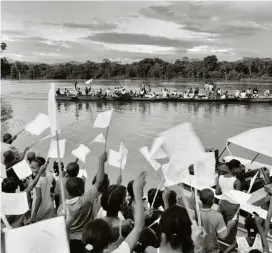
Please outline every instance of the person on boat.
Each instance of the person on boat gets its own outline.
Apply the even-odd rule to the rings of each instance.
[[[212,190],[207,188],[200,191],[200,199],[202,203],[202,207],[200,210],[201,219],[201,223],[203,227],[207,233],[207,237],[204,244],[204,252],[207,253],[215,252],[219,253],[219,249],[218,239],[222,239],[226,238],[231,229],[235,224],[238,221],[232,220],[230,220],[226,227],[226,225],[224,220],[222,214],[217,211],[212,209],[212,207],[214,203],[214,194]]]
[[[246,91],[246,98],[250,98],[250,90],[248,88]]]
[[[60,88],[58,88],[56,92],[57,97],[58,96],[62,95],[60,91]]]
[[[85,88],[85,95],[88,96],[89,94],[89,90],[86,86]]]
[[[77,93],[77,95],[81,96],[82,94],[81,90],[82,89],[78,88]]]
[[[204,86],[204,91],[207,98],[209,95],[209,85],[207,81]]]
[[[217,97],[220,98],[222,94],[222,92],[220,88],[217,88],[217,92],[215,93],[217,93]]]
[[[100,88],[97,92],[97,96],[100,97],[104,96],[103,95],[102,89]]]
[[[174,92],[173,90],[172,95],[174,98],[177,97],[177,92],[174,88]]]
[[[126,89],[123,87],[122,86],[121,93],[123,95],[127,94],[126,93]]]
[[[65,87],[64,94],[65,95],[67,96],[67,91],[68,91]]]
[[[214,87],[213,83],[211,82],[209,86],[209,92],[211,93],[213,91]]]
[[[240,204],[234,201],[227,196],[228,192],[232,190],[241,190],[242,186],[241,181],[237,178],[245,169],[243,165],[237,159],[233,159],[227,163],[220,166],[219,169],[219,175],[217,179],[216,190],[216,195],[222,195],[219,203],[218,210],[223,216],[225,223],[228,224],[228,222],[234,218],[240,207]],[[236,237],[238,226],[238,221],[230,233],[225,242],[230,244],[234,242]],[[220,174],[221,172],[226,173],[221,175]]]
[[[142,97],[143,98],[145,94],[143,87],[140,91],[140,95],[139,93],[140,97]]]
[[[242,237],[238,236],[236,237],[236,241],[231,244],[225,251],[224,253],[234,252],[232,251],[236,248],[238,248],[238,253],[247,253],[253,250],[258,250],[261,252],[265,253],[269,253],[269,247],[267,239],[268,231],[269,231],[270,223],[272,215],[272,192],[270,189],[269,191],[270,199],[270,203],[268,212],[267,213],[266,219],[263,223],[263,221],[256,212],[254,212],[248,216],[245,220],[245,228],[247,231],[247,235]],[[263,226],[264,223],[264,228]]]
[[[111,97],[111,91],[109,87],[106,91],[106,95],[107,97]]]
[[[253,90],[253,98],[258,98],[258,90],[259,89],[255,88]]]
[[[197,98],[199,94],[199,88],[196,88],[194,92],[194,97]]]
[[[234,97],[237,98],[239,98],[240,94],[240,91],[238,90],[236,90]]]
[[[270,90],[265,90],[264,92],[264,96],[265,98],[269,98],[271,93],[270,94]]]
[[[246,90],[245,92],[244,88],[240,94],[240,98],[246,98]]]

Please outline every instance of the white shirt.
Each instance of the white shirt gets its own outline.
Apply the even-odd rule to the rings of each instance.
[[[131,251],[131,249],[130,249],[128,244],[124,241],[116,250],[112,251],[112,253],[130,253]]]

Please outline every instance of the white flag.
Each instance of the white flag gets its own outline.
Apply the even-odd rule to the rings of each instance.
[[[82,177],[83,175],[87,180],[88,177],[86,169],[80,169],[79,172],[78,177]]]
[[[42,113],[39,113],[34,120],[25,127],[25,130],[29,132],[33,135],[39,135],[45,130],[50,127],[49,118],[48,116]]]
[[[80,144],[78,148],[72,151],[72,155],[73,155],[78,158],[81,162],[85,163],[86,161],[86,157],[91,151],[88,147],[82,144]]]
[[[60,132],[60,128],[58,118],[57,108],[55,94],[55,86],[52,82],[48,95],[48,114],[51,131],[51,136],[55,136],[56,134],[56,130],[59,134]]]
[[[161,164],[152,159],[151,158],[150,154],[147,147],[142,147],[140,150],[141,153],[150,164],[153,168],[153,169],[157,171],[161,166]]]
[[[91,79],[87,81],[84,83],[88,85],[91,84],[92,84],[93,79]]]
[[[205,157],[205,151],[203,146],[201,142],[195,133],[193,128],[190,123],[184,123],[170,129],[160,134],[164,139],[163,147],[172,162],[171,161],[172,166],[174,162],[177,163],[177,167],[180,169],[188,168],[192,164],[194,164]]]
[[[96,142],[101,143],[105,143],[106,142],[104,137],[102,133],[101,133],[90,143]]]
[[[1,183],[3,179],[7,177],[6,172],[6,166],[1,163]]]
[[[151,158],[154,159],[163,159],[167,157],[167,155],[162,148],[161,148],[164,142],[164,141],[163,137],[157,137],[154,141],[151,148],[150,153]]]
[[[19,179],[24,179],[32,174],[32,172],[28,163],[24,160],[16,164],[12,167],[14,171],[15,172]]]
[[[251,195],[247,193],[241,192],[243,191],[232,190],[224,194],[229,198],[238,204],[242,205],[246,204],[249,199],[250,199]]]
[[[100,113],[99,112],[94,123],[94,128],[105,128],[109,127],[111,119],[112,113],[113,113],[113,109],[110,110]]]
[[[120,153],[113,150],[110,150],[109,153],[108,160],[108,164],[115,167],[121,168],[121,164],[122,158]]]
[[[119,152],[121,155],[121,169],[124,169],[127,161],[128,150],[123,144],[123,143],[122,141],[120,147]]]
[[[43,253],[47,252],[62,253],[70,253],[66,232],[65,218],[62,216],[58,217],[49,219],[29,225],[13,229],[8,230],[5,235],[5,243],[6,253]]]
[[[26,192],[12,193],[8,193],[2,192],[1,195],[1,214],[8,215],[20,215],[26,213],[29,209],[28,201]]]
[[[53,158],[58,158],[57,142],[57,141],[52,139],[51,142],[48,153],[48,157]],[[63,140],[59,140],[59,146],[60,156],[59,158],[63,158],[65,153],[65,147],[66,141],[64,138]]]

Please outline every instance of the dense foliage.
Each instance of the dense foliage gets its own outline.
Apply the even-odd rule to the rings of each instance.
[[[6,58],[1,58],[1,78],[7,78],[16,79],[20,78],[33,79],[116,79],[143,79],[147,78],[164,79],[176,79],[180,78],[195,79],[212,79],[239,80],[243,78],[253,78],[272,79],[272,58],[245,58],[236,62],[219,61],[215,55],[205,57],[203,60],[197,59],[189,59],[185,57],[172,63],[167,62],[158,58],[147,58],[140,61],[129,64],[122,64],[119,62],[112,62],[106,59],[101,63],[89,61],[82,63],[71,62],[51,65],[40,63],[36,64],[16,61],[11,61]],[[2,42],[1,47],[2,51],[6,49],[6,44]]]

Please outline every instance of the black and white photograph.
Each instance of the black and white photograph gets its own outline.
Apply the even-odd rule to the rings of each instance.
[[[1,253],[268,253],[272,251],[272,1],[215,1],[211,0],[173,1],[166,0],[112,1],[23,1],[3,0],[1,4],[1,196]]]

